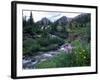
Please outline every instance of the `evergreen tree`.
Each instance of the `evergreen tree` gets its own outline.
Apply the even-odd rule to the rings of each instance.
[[[26,16],[24,16],[23,19],[23,27],[26,26],[27,22],[26,20]]]
[[[29,21],[29,25],[33,25],[34,21],[33,20],[32,12],[30,12],[30,17],[28,23]]]

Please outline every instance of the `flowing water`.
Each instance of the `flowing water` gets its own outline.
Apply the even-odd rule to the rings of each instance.
[[[65,51],[67,53],[70,51],[72,51],[73,47],[70,45],[66,47],[66,44],[65,44],[61,46],[60,49],[54,51],[44,52],[39,52],[42,53],[35,56],[27,57],[23,58],[22,62],[24,70],[25,69],[35,69],[36,64],[38,64],[39,63],[47,60],[53,58],[59,54],[60,54],[61,51]]]

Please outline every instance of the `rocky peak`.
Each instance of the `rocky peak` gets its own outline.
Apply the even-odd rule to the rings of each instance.
[[[55,22],[57,25],[66,25],[68,22],[68,20],[66,16],[63,16]]]

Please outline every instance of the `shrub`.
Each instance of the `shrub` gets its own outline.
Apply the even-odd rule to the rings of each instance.
[[[72,55],[71,57],[72,54],[67,54],[63,52],[60,53],[60,54],[53,58],[53,59],[42,62],[41,62],[35,66],[38,68],[54,68],[67,67],[71,67],[71,59]]]
[[[55,37],[50,39],[50,43],[55,44],[63,44],[64,42],[64,40],[58,37]]]
[[[45,47],[49,45],[50,43],[48,38],[39,38],[35,40],[38,42],[36,43],[40,44],[40,45]]]
[[[75,53],[75,61],[74,61],[77,67],[78,66],[90,66],[90,61],[91,63],[90,58],[90,44],[89,43],[87,44],[82,44],[79,40],[75,40],[75,41],[71,43],[75,46],[74,55]]]
[[[61,52],[56,56],[49,60],[42,62],[41,61],[38,65],[37,63],[37,68],[52,68],[67,67],[71,67],[86,66],[90,66],[91,65],[90,62],[91,62],[90,59],[90,44],[84,44],[83,46],[82,42],[81,44],[79,40],[75,40],[77,41],[73,41],[72,43],[75,47],[75,48],[72,52],[72,53]]]
[[[31,38],[26,38],[28,39],[24,40],[23,45],[23,54],[26,55],[33,55],[38,51],[39,51],[41,46],[33,39]]]

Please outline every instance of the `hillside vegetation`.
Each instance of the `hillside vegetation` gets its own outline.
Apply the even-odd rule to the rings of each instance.
[[[26,57],[35,56],[39,54],[41,53],[39,52],[46,53],[44,52],[54,51],[58,50],[62,45],[67,43],[72,45],[74,48],[71,53],[67,53],[63,51],[60,51],[58,55],[51,59],[49,59],[45,61],[41,62],[37,64],[36,63],[36,68],[46,68],[63,67],[68,67],[85,66],[90,66],[91,61],[90,60],[91,52],[90,48],[91,44],[90,45],[91,37],[91,20],[90,16],[92,16],[88,13],[84,13],[77,16],[73,18],[68,18],[65,16],[63,16],[54,22],[52,22],[47,18],[45,17],[40,20],[41,21],[35,22],[31,11],[30,13],[30,17],[27,21],[25,16],[23,16],[23,56],[28,56]]]

